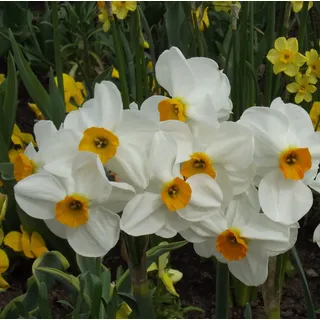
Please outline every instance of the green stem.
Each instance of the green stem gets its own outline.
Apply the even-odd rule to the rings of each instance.
[[[246,305],[246,303],[250,303],[251,299],[251,292],[252,287],[250,287],[244,284],[239,280],[236,278],[232,276],[232,278],[234,285],[235,289],[236,305],[239,307],[245,307]]]
[[[248,2],[249,18],[249,46],[248,51],[249,49],[248,56],[248,61],[252,66],[256,65],[254,63],[254,2],[252,1],[253,2]],[[258,92],[255,93],[255,82],[253,78],[249,76],[248,72],[247,75],[249,84],[248,89],[249,87],[249,91],[248,100],[245,106],[246,108],[255,105],[256,96],[258,95]]]
[[[217,267],[216,276],[216,318],[219,319],[224,319],[228,318],[229,290],[229,272],[228,265],[220,262],[217,262],[216,267]]]
[[[130,99],[127,84],[126,78],[125,65],[125,61],[121,43],[118,29],[117,24],[112,13],[111,5],[111,1],[106,1],[106,5],[108,12],[108,16],[110,20],[113,39],[115,51],[119,64],[119,77],[122,97],[124,108],[125,109],[129,109]]]
[[[276,2],[272,1],[268,4],[268,12],[267,17],[268,17],[267,21],[268,21],[267,29],[266,34],[267,32],[267,46],[268,50],[272,48],[274,44],[274,36],[275,14],[275,3]],[[268,61],[267,63],[266,70],[265,86],[264,95],[264,105],[268,106],[271,102],[272,96],[272,88],[273,72],[273,68],[272,64]]]
[[[306,30],[307,26],[308,10],[309,1],[304,1],[303,4],[303,9],[302,7],[300,22],[298,36],[299,49],[304,52],[305,50],[305,46]]]
[[[190,1],[191,7],[192,21],[194,21],[194,26],[196,42],[198,45],[198,54],[200,57],[204,56],[204,50],[202,41],[201,36],[201,32],[199,26],[198,20],[196,16],[196,12],[195,8],[192,8],[192,4]],[[201,18],[200,16],[199,18]]]
[[[136,79],[136,101],[139,107],[143,101],[143,91],[142,72],[142,65],[143,53],[143,49],[141,45],[139,40],[141,31],[139,12],[139,10],[135,10],[135,40],[136,48],[135,57]]]
[[[60,52],[60,34],[59,30],[58,11],[58,6],[57,1],[53,1],[52,4],[52,13],[53,33],[54,42],[55,60],[55,64],[58,86],[61,96],[64,101],[64,89],[63,78],[62,74],[63,74],[61,57]]]

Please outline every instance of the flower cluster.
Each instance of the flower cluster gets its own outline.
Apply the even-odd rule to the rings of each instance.
[[[228,264],[230,271],[246,285],[260,285],[266,280],[268,259],[290,249],[295,243],[299,226],[298,222],[309,210],[313,201],[310,187],[320,190],[316,177],[320,158],[320,137],[314,130],[309,114],[297,105],[283,103],[280,98],[273,101],[271,107],[252,107],[246,110],[238,122],[227,121],[232,111],[229,80],[214,61],[208,58],[185,58],[177,48],[173,47],[161,54],[155,66],[157,82],[168,92],[169,96],[154,95],[143,102],[140,108],[133,103],[124,111],[119,90],[112,82],[104,81],[95,85],[94,98],[86,101],[82,107],[69,113],[58,131],[50,121],[43,120],[36,123],[34,129],[38,150],[30,143],[23,154],[19,154],[14,164],[14,173],[18,182],[14,187],[17,203],[30,216],[43,220],[53,233],[66,240],[78,254],[91,257],[103,256],[118,242],[120,230],[132,236],[155,234],[164,238],[174,237],[177,233],[193,244],[196,252],[203,257],[215,256],[218,260]],[[118,181],[108,181],[107,171],[117,173]],[[296,54],[292,61],[299,62],[300,56]],[[159,276],[168,281],[165,271]]]

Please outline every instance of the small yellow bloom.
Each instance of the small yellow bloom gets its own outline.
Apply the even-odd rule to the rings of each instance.
[[[7,209],[8,203],[8,196],[5,194],[0,193],[0,222],[5,219],[5,217]]]
[[[4,74],[0,74],[0,86],[5,80],[5,75]]]
[[[18,145],[23,149],[31,142],[36,146],[36,143],[32,135],[28,133],[25,133],[21,132],[21,131],[17,124],[15,124],[11,138],[13,144]]]
[[[314,127],[318,131],[320,131],[320,101],[315,101],[313,104],[309,114]]]
[[[102,28],[104,32],[108,32],[111,26],[111,24],[109,18],[108,13],[105,7],[100,9],[100,14],[98,16],[99,21],[103,24],[102,27]]]
[[[1,249],[0,250],[0,292],[4,290],[2,289],[6,289],[10,287],[8,283],[6,282],[2,276],[3,273],[6,272],[9,266],[9,260],[7,255],[5,251]],[[4,238],[4,234],[2,229],[0,229],[0,246],[2,245]]]
[[[137,2],[135,1],[112,1],[112,10],[113,14],[116,14],[117,18],[122,20],[125,19],[128,14],[128,11],[135,11],[137,6]]]
[[[275,49],[273,48],[269,51],[267,55],[267,59],[273,64],[273,70],[275,74],[282,72],[286,74],[291,77],[295,76],[299,72],[299,68],[305,63],[306,59],[303,55],[298,52],[298,42],[296,38],[289,38],[288,40],[284,37],[280,37],[275,40]]]
[[[302,10],[304,1],[291,1],[292,6],[292,10],[296,13],[300,12]],[[308,8],[309,11],[313,6],[313,1],[309,1]]]
[[[299,104],[300,103],[304,100],[309,103],[312,99],[312,93],[314,93],[317,89],[314,85],[310,84],[310,79],[306,74],[302,75],[299,71],[295,78],[295,82],[288,84],[286,88],[290,93],[296,93],[295,99],[295,103]]]
[[[4,244],[9,247],[16,252],[23,252],[26,257],[31,258],[36,258],[40,257],[44,253],[48,251],[48,250],[42,237],[39,233],[33,231],[31,235],[24,230],[22,225],[20,226],[21,232],[17,231],[12,231],[7,234],[4,238]]]
[[[173,269],[167,268],[169,253],[165,253],[158,258],[158,265],[154,262],[151,264],[147,270],[148,272],[152,272],[153,271],[158,270],[158,278],[160,278],[165,286],[168,292],[175,296],[179,297],[179,295],[176,291],[174,287],[174,284],[181,280],[183,275],[180,271]],[[163,242],[164,245],[167,242]]]
[[[112,76],[111,74],[112,78],[120,79],[119,78],[119,72],[114,66],[112,69]]]
[[[311,83],[315,83],[317,82],[317,78],[320,78],[320,61],[318,52],[314,49],[310,49],[312,50],[306,52],[306,56],[308,68],[306,72],[306,74],[310,77],[310,81]]]
[[[199,28],[200,31],[203,32],[205,28],[209,27],[210,21],[209,23],[208,11],[208,7],[205,8],[203,12],[202,13],[201,6],[199,6],[196,11],[195,14],[196,14],[196,18]],[[201,21],[198,20],[201,18]],[[192,17],[193,19],[193,16]],[[194,24],[194,21],[193,22]]]
[[[97,5],[100,10],[106,7],[105,5],[105,1],[97,1]]]
[[[214,9],[218,12],[222,11],[227,12],[227,13],[231,11],[233,5],[237,6],[240,10],[241,9],[241,5],[239,1],[236,1],[234,4],[233,1],[213,1],[212,4],[213,2]]]
[[[36,104],[32,103],[28,103],[28,104],[30,108],[33,112],[38,120],[45,120],[45,118],[39,109]]]

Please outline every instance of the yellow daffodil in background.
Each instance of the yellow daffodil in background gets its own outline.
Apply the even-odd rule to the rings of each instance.
[[[119,72],[114,66],[112,69],[112,76],[111,74],[112,78],[120,79],[119,78]]]
[[[306,73],[310,78],[310,82],[315,83],[317,82],[317,78],[320,78],[320,61],[318,52],[314,49],[310,49],[312,50],[306,52],[306,56],[308,68],[306,72]]]
[[[231,11],[232,5],[235,5],[239,8],[237,9],[241,9],[241,5],[239,1],[236,1],[234,4],[233,1],[212,1],[214,8],[218,13],[220,11],[229,12]]]
[[[291,1],[292,6],[292,10],[296,13],[300,12],[302,10],[304,1]],[[309,11],[313,6],[313,1],[309,1],[308,8]]]
[[[0,193],[0,222],[5,219],[6,212],[8,203],[8,196],[5,194]]]
[[[5,75],[4,74],[0,74],[0,84],[2,84],[5,80]]]
[[[300,72],[296,75],[295,80],[295,82],[288,84],[286,88],[290,93],[296,93],[295,99],[295,103],[299,104],[300,103],[304,100],[309,103],[312,99],[312,93],[313,93],[318,89],[310,82],[310,78],[305,74],[303,76]]]
[[[25,133],[21,132],[21,131],[17,124],[15,124],[11,138],[12,141],[14,145],[18,145],[24,149],[31,141],[36,147],[36,143],[32,135],[33,134]]]
[[[39,233],[33,231],[31,235],[24,230],[21,224],[21,232],[17,231],[12,231],[7,234],[4,238],[4,244],[9,247],[16,252],[23,252],[26,257],[31,258],[36,258],[40,257],[44,253],[48,251],[48,250],[42,237]]]
[[[158,265],[154,262],[150,265],[147,271],[150,272],[157,270],[158,272],[158,278],[162,280],[162,281],[169,293],[170,293],[175,296],[179,297],[179,295],[176,291],[174,287],[174,284],[181,280],[181,279],[183,275],[180,271],[173,269],[166,268],[168,261],[169,253],[165,253],[158,258]]]
[[[36,104],[32,103],[28,103],[28,104],[30,108],[33,112],[38,120],[45,120],[45,118],[39,109]]]
[[[3,273],[6,272],[9,266],[9,260],[7,255],[5,251],[1,249],[0,250],[0,292],[4,290],[2,289],[6,289],[10,287],[8,283],[6,282],[2,276]],[[0,229],[0,246],[2,245],[4,238],[4,234],[2,229]]]
[[[320,131],[320,122],[319,124],[320,116],[320,101],[315,101],[313,104],[309,114],[310,116],[310,118],[316,131]]]
[[[274,48],[269,51],[267,55],[267,59],[273,64],[273,70],[275,74],[282,72],[286,74],[291,77],[295,76],[298,72],[300,67],[305,63],[306,59],[303,55],[298,52],[298,42],[296,38],[289,38],[288,40],[284,37],[280,37],[275,40]]]
[[[108,32],[111,26],[111,25],[108,14],[107,9],[105,7],[101,7],[100,9],[99,7],[100,12],[98,16],[99,21],[102,23],[102,28],[104,32]]]
[[[208,11],[208,7],[206,7],[202,12],[202,8],[200,5],[195,12],[196,16],[196,20],[197,20],[199,27],[199,29],[202,33],[204,30],[204,29],[208,27],[210,22],[209,23]],[[201,21],[198,20],[201,18]],[[195,23],[193,20],[193,24]],[[193,14],[192,17],[193,19]]]
[[[128,11],[135,11],[137,7],[137,2],[135,1],[112,1],[112,11],[117,17],[117,18],[122,20],[126,18],[128,14]]]

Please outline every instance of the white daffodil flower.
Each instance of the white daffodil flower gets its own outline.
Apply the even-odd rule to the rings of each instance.
[[[313,238],[313,242],[316,242],[319,247],[320,247],[320,224],[319,224],[314,231]]]
[[[137,195],[127,203],[122,215],[120,226],[122,230],[131,235],[137,236],[155,233],[160,236],[166,238],[175,236],[177,232],[186,228],[193,222],[202,220],[212,215],[220,208],[223,198],[222,192],[217,182],[209,176],[205,174],[194,175],[185,181],[180,173],[180,169],[176,162],[177,149],[173,140],[169,140],[165,135],[156,135],[151,149],[150,164],[151,177],[149,184],[144,192]]]
[[[59,176],[65,175],[69,163],[77,152],[77,148],[68,146],[64,143],[66,140],[75,139],[75,133],[69,130],[57,130],[52,121],[40,120],[34,126],[34,132],[39,151],[36,151],[32,143],[28,145],[23,153],[19,153],[14,163],[14,174],[17,181],[19,181],[34,173],[41,171],[43,169]]]
[[[254,187],[250,187],[245,193],[234,197],[227,209],[223,214],[217,215],[193,225],[188,229],[179,233],[187,240],[194,243],[194,249],[198,255],[208,258],[214,255],[221,263],[227,263],[230,271],[233,275],[245,284],[249,286],[258,286],[265,282],[268,272],[268,264],[269,256],[277,255],[291,248],[289,227],[273,221],[264,215],[259,213],[260,207],[257,192]]]
[[[194,139],[193,150],[190,154],[189,160],[183,163],[181,167],[181,173],[186,179],[196,174],[203,173],[217,179],[221,187],[225,185],[228,193],[232,196],[234,194],[239,194],[245,191],[251,183],[255,173],[252,163],[254,150],[254,142],[252,132],[247,128],[237,123],[231,122],[224,122],[217,128],[212,128],[203,131]]]
[[[127,201],[134,195],[134,190],[129,184],[109,182],[107,178],[102,164],[97,155],[87,152],[81,152],[76,155],[72,163],[72,175],[68,178],[59,180],[54,176],[46,172],[36,173],[20,181],[14,188],[16,201],[27,214],[35,218],[43,219],[51,231],[58,236],[66,239],[75,252],[83,256],[92,257],[99,257],[105,255],[118,241],[120,229],[119,225],[120,219],[116,213],[122,210]]]
[[[76,144],[79,150],[92,152],[99,155],[101,162],[118,175],[120,181],[126,182],[140,188],[144,189],[148,183],[144,165],[147,160],[147,148],[154,135],[155,129],[147,117],[137,110],[123,110],[123,107],[120,92],[112,82],[104,81],[95,85],[94,98],[89,100],[84,103],[83,107],[75,111],[70,112],[67,116],[64,123],[64,128],[72,130],[77,133],[77,139],[64,142],[68,145]]]
[[[313,202],[313,197],[308,185],[313,188],[314,184],[313,180],[317,173],[320,157],[320,132],[314,132],[313,125],[307,112],[299,106],[292,104],[284,104],[280,98],[276,98],[272,103],[270,108],[264,107],[252,107],[246,110],[238,122],[252,129],[255,141],[254,163],[256,167],[257,181],[259,188],[259,199],[263,211],[271,220],[289,225],[295,223],[307,213],[311,207]],[[259,184],[259,176],[261,180]]]
[[[153,96],[147,99],[141,106],[141,112],[146,113],[156,121],[176,120],[186,122],[192,130],[193,125],[218,126],[220,121],[224,121],[228,119],[232,109],[232,103],[229,97],[231,88],[227,76],[220,71],[216,62],[210,58],[197,57],[186,59],[178,48],[172,46],[170,50],[166,50],[160,55],[155,67],[155,71],[157,80],[160,85],[167,90],[171,98],[159,95]]]

